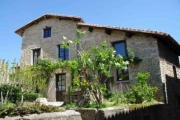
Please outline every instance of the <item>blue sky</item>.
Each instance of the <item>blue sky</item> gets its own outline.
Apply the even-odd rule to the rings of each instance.
[[[15,30],[20,27],[38,17],[46,13],[51,13],[72,15],[81,16],[86,23],[90,23],[108,25],[114,25],[124,27],[137,28],[141,29],[156,30],[169,33],[180,43],[180,0],[0,0],[0,59],[6,59],[12,61],[15,57],[18,61],[20,59],[21,51],[21,47],[22,41],[21,37],[14,33]]]

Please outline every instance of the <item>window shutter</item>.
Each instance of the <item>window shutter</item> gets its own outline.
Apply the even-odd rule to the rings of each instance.
[[[51,28],[49,28],[48,31],[48,37],[51,37]]]
[[[126,56],[126,47],[124,42],[119,42],[121,43],[116,43],[114,46],[116,53],[116,57],[117,55]]]
[[[65,48],[65,60],[69,60],[69,48]]]
[[[65,60],[64,57],[64,48],[61,48],[60,46],[60,58],[63,62]]]

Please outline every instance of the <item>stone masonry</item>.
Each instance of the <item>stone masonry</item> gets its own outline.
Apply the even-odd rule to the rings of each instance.
[[[130,29],[121,29],[121,28],[105,26],[103,27],[96,25],[84,25],[84,24],[81,18],[76,19],[72,17],[67,17],[59,19],[60,15],[45,15],[37,19],[17,30],[16,33],[22,36],[22,43],[21,64],[29,65],[33,65],[33,59],[32,50],[34,49],[41,48],[41,58],[48,58],[52,60],[58,60],[58,49],[57,45],[59,45],[63,40],[63,36],[65,36],[70,40],[76,39],[76,29],[78,28],[87,33],[81,38],[82,45],[86,51],[87,50],[91,49],[93,45],[98,45],[105,40],[109,42],[109,46],[112,46],[112,42],[125,41],[127,49],[131,49],[135,54],[135,56],[142,59],[142,61],[136,64],[131,64],[128,66],[129,72],[129,81],[117,81],[116,71],[112,70],[112,74],[114,79],[112,86],[114,88],[119,89],[123,86],[128,86],[129,83],[136,81],[136,77],[138,72],[149,72],[151,75],[149,82],[152,84],[157,86],[162,89],[163,84],[166,82],[165,75],[174,76],[172,65],[179,66],[178,56],[180,55],[177,51],[180,50],[180,47],[178,43],[174,42],[174,39],[170,40],[168,39],[172,37],[170,37],[165,33],[149,31]],[[47,92],[47,96],[50,101],[56,101],[56,83],[55,74],[54,74],[50,81],[48,85]],[[47,38],[43,38],[43,29],[46,27],[51,27],[52,32],[51,37]],[[172,44],[176,45],[176,49],[172,51],[172,47],[168,47],[168,43],[164,44],[162,39],[161,41],[158,36],[162,36],[170,41]],[[66,73],[66,92],[68,87],[71,83],[71,76],[67,71],[62,71]],[[72,50],[73,46],[70,46],[69,56],[72,61],[76,56],[76,51]],[[180,69],[176,66],[177,76],[180,79]],[[111,31],[111,35],[106,33],[107,27]],[[60,70],[55,73],[63,72]],[[92,31],[89,30],[91,27]],[[127,34],[132,33],[129,35]]]

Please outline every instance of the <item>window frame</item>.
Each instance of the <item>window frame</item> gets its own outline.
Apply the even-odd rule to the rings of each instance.
[[[50,27],[45,27],[43,30],[43,38],[48,38],[52,36],[52,28]],[[46,35],[45,32],[46,34],[46,30],[49,30],[50,28],[50,34]]]
[[[35,48],[37,49],[32,49],[32,58],[33,60],[32,61],[33,65],[37,65],[38,64],[38,60],[37,61],[37,63],[35,63],[35,58],[34,60],[35,56],[34,53],[35,55],[35,51],[39,51],[39,56],[38,54],[37,59],[41,58],[39,57],[41,57],[41,48]]]
[[[69,60],[70,54],[69,56],[70,51],[68,50],[68,60],[66,57],[66,53],[65,49],[69,49],[70,48],[63,48],[64,50],[64,55],[62,56],[66,59],[62,60],[61,58],[60,51],[61,53],[60,49],[62,44],[58,44],[60,45],[57,45],[58,49],[58,59],[61,59],[62,61]]]
[[[114,45],[118,43],[124,43],[125,45],[125,56],[128,56],[127,45],[127,44],[126,40],[118,40],[120,41],[116,41],[111,43],[114,49],[115,49],[115,46]],[[129,69],[127,65],[128,75],[128,81],[127,79],[119,80],[118,71],[117,69],[116,72],[116,78],[117,76],[116,81],[121,82],[128,82],[129,80]],[[124,56],[123,55],[123,57],[124,57]]]

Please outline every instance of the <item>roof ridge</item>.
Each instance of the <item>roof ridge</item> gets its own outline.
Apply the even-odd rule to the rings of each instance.
[[[79,16],[69,15],[62,14],[50,13],[46,13],[43,15],[41,16],[50,15],[55,16],[59,16],[72,17],[80,18],[83,19]]]

